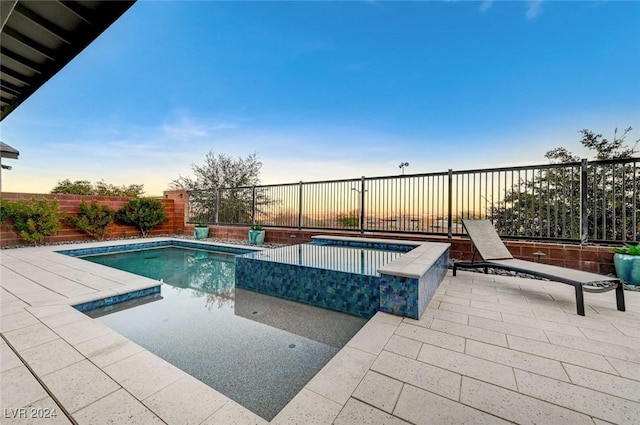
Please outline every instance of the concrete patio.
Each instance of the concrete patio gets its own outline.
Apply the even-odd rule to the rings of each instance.
[[[640,292],[626,291],[627,312],[616,311],[615,293],[585,294],[586,317],[577,316],[573,287],[557,283],[460,271],[455,279],[449,272],[420,321],[377,313],[271,422],[277,424],[408,424],[489,423],[640,424]],[[56,253],[74,245],[1,250],[0,343],[2,423],[105,424],[266,424],[264,420],[228,398],[69,306],[159,284],[152,280]],[[110,241],[85,246],[123,243]]]

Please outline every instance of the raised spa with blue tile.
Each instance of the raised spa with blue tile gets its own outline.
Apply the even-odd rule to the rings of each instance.
[[[446,272],[448,265],[449,244],[357,238],[329,237],[315,237],[312,243],[291,246],[241,255],[236,258],[236,286],[283,298],[314,305],[370,319],[378,310],[418,319],[422,314]]]

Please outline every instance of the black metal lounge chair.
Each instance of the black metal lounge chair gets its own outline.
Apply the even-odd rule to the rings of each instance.
[[[605,292],[616,289],[617,310],[625,311],[624,291],[622,282],[617,278],[571,269],[523,260],[515,259],[508,250],[497,233],[492,223],[488,220],[463,220],[463,224],[474,246],[472,262],[463,261],[455,262],[453,268],[453,275],[456,276],[457,268],[483,268],[486,274],[489,268],[519,272],[540,277],[574,286],[575,290],[577,306],[577,314],[585,316],[583,291],[590,292]],[[606,282],[612,285],[602,287],[588,286],[593,282]],[[474,261],[477,252],[483,260],[479,262]]]

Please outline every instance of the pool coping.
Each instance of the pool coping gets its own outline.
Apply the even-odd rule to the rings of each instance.
[[[240,255],[266,250],[266,248],[253,247],[249,248],[243,245],[237,245],[217,243],[208,243],[204,241],[195,241],[180,239],[161,239],[161,240],[145,242],[139,242],[127,244],[110,245],[97,247],[66,249],[55,251],[58,253],[74,257],[82,257],[116,253],[139,250],[153,249],[167,247],[171,247],[199,249],[207,248],[204,250]]]

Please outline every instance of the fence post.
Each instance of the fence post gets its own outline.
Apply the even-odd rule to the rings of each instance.
[[[215,218],[214,220],[216,225],[218,225],[219,221],[219,196],[220,192],[219,188],[216,188],[215,208]]]
[[[448,238],[452,238],[452,183],[452,169],[449,169],[448,172]]]
[[[298,230],[301,231],[302,227],[302,218],[303,198],[303,183],[301,180],[299,183],[299,191],[298,220]]]
[[[252,188],[252,209],[251,220],[253,225],[257,224],[255,222],[256,202],[256,188],[254,185]]]
[[[582,245],[587,244],[588,240],[588,215],[587,192],[588,188],[587,179],[587,167],[588,163],[587,159],[581,159],[580,186],[580,244]]]
[[[364,204],[365,206],[365,176],[361,177],[360,199],[360,233],[362,234],[364,233],[365,217]]]

